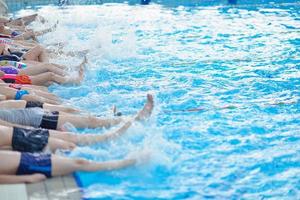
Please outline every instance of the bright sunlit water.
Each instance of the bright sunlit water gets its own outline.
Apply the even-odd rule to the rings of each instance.
[[[136,123],[123,137],[114,141],[88,147],[80,147],[68,156],[75,157],[82,157],[98,161],[123,158],[130,154],[148,150],[153,153],[149,162],[125,169],[111,172],[77,173],[78,180],[83,188],[84,197],[90,199],[295,199],[300,199],[300,57],[300,10],[298,4],[284,6],[275,4],[258,8],[253,6],[233,7],[165,7],[160,5],[140,6],[130,6],[126,4],[108,4],[99,6],[88,6],[68,7],[61,9],[54,7],[43,7],[38,12],[49,20],[47,25],[34,24],[35,28],[41,29],[59,21],[57,30],[40,38],[45,46],[55,48],[54,43],[64,42],[64,51],[89,49],[88,62],[85,80],[81,86],[52,86],[51,90],[63,98],[65,102],[97,115],[112,117],[111,107],[115,105],[126,115],[133,115],[143,106],[147,92],[155,95],[155,109],[150,121],[142,124]],[[60,56],[52,61],[73,67],[83,59]],[[82,132],[97,133],[105,130],[78,130]],[[21,15],[31,11],[20,11]]]

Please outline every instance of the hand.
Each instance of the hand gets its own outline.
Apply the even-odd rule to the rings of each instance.
[[[34,174],[26,176],[26,178],[25,182],[28,183],[35,183],[40,182],[44,180],[46,180],[46,176],[42,174],[37,174],[39,173],[35,174]]]

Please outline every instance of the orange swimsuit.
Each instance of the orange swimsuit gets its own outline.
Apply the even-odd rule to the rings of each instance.
[[[23,75],[7,74],[3,75],[5,76],[0,77],[0,79],[4,81],[6,83],[25,84],[32,84],[32,82],[29,76],[27,75]]]

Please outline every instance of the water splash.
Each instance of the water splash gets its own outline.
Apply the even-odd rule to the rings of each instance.
[[[69,87],[54,86],[50,90],[66,99],[72,104],[97,115],[111,115],[111,106],[115,104],[124,115],[132,115],[142,106],[146,93],[151,91],[156,97],[156,106],[152,121],[145,125],[137,124],[131,128],[125,136],[117,140],[103,144],[80,148],[69,155],[73,157],[83,157],[98,161],[123,158],[131,152],[137,152],[143,149],[150,150],[153,155],[149,164],[118,171],[103,173],[78,173],[85,188],[85,196],[89,198],[107,198],[112,197],[126,199],[156,198],[165,199],[258,199],[265,198],[282,199],[287,198],[296,199],[299,193],[299,132],[299,62],[299,10],[297,6],[271,5],[259,8],[250,6],[242,7],[183,7],[169,8],[154,4],[146,7],[121,4],[98,6],[69,7],[65,9],[46,7],[39,10],[42,15],[47,16],[50,24],[60,19],[59,27],[55,32],[44,36],[41,40],[47,44],[62,42],[67,42],[65,50],[88,49],[90,62],[83,86]],[[61,62],[72,66],[74,59],[66,56],[60,56],[54,62]]]

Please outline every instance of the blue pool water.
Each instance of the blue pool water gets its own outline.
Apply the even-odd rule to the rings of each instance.
[[[149,122],[142,124],[136,123],[124,137],[114,141],[88,147],[80,147],[68,156],[75,157],[82,157],[98,161],[122,158],[129,154],[147,150],[151,152],[151,158],[149,162],[125,169],[111,172],[77,173],[78,183],[82,186],[84,197],[88,199],[289,199],[300,199],[300,52],[300,13],[299,4],[274,4],[259,6],[219,7],[166,7],[155,4],[145,7],[137,5],[133,6],[125,4],[106,4],[98,6],[77,6],[60,9],[53,7],[43,7],[38,12],[53,22],[59,19],[60,23],[56,31],[40,38],[46,46],[62,41],[68,43],[64,50],[89,49],[89,62],[84,83],[80,86],[52,86],[51,90],[65,99],[67,103],[101,116],[111,116],[111,106],[116,105],[125,115],[132,115],[143,106],[146,93],[150,92],[155,95],[156,107]],[[54,61],[72,66],[81,60],[62,56]],[[100,130],[80,130],[82,134],[104,132]]]

